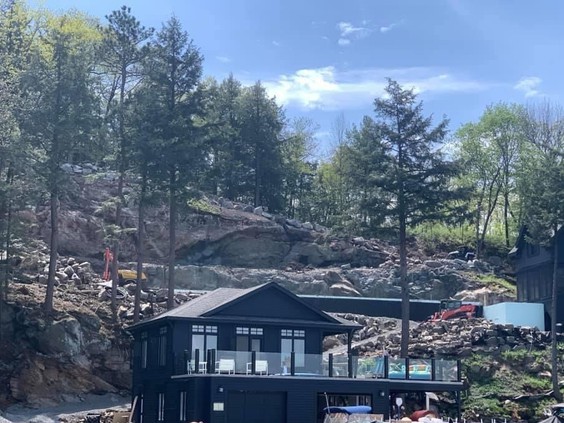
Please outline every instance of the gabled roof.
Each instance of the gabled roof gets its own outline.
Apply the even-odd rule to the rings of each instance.
[[[330,326],[334,329],[337,325],[345,329],[353,329],[360,328],[360,325],[332,315],[324,312],[309,304],[291,292],[274,282],[264,284],[253,287],[244,289],[232,288],[220,288],[205,294],[182,305],[152,318],[145,320],[131,326],[129,329],[136,329],[140,327],[156,321],[161,321],[165,319],[198,319],[215,318],[217,319],[226,318],[225,313],[238,304],[267,290],[275,290],[287,297],[304,309],[309,310],[310,314],[318,317],[317,324]],[[254,318],[261,321],[266,320],[261,318]],[[281,323],[283,319],[275,319]],[[237,315],[243,318],[247,317],[243,315]],[[296,323],[305,321],[296,320]]]

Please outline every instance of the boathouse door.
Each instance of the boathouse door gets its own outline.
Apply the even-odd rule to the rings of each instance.
[[[229,423],[286,423],[286,392],[263,392],[241,391],[229,391],[228,394],[226,408],[226,418]]]

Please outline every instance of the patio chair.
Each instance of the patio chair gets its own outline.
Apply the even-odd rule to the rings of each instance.
[[[255,365],[255,374],[268,374],[268,361],[266,360],[256,360]],[[246,364],[246,375],[251,374],[252,370],[252,362],[250,362]]]
[[[233,359],[220,359],[216,364],[216,373],[221,373],[234,374],[235,372],[235,360]]]
[[[194,373],[195,373],[195,362],[194,360],[190,360],[189,362],[188,360],[188,369],[187,369],[189,374]],[[207,367],[206,363],[205,361],[201,361],[200,360],[198,369],[199,373],[206,373]]]

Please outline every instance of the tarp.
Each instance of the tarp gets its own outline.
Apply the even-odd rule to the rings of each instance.
[[[328,414],[335,413],[357,414],[369,414],[372,410],[370,406],[347,406],[339,407],[335,406],[332,406],[324,408],[324,412]]]
[[[551,416],[546,419],[545,419],[538,423],[564,423],[562,419],[561,419],[556,416]]]

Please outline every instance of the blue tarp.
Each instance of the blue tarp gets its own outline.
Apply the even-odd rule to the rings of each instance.
[[[358,414],[369,414],[372,410],[370,406],[344,406],[342,407],[333,406],[324,408],[324,412],[328,414],[335,413]]]

